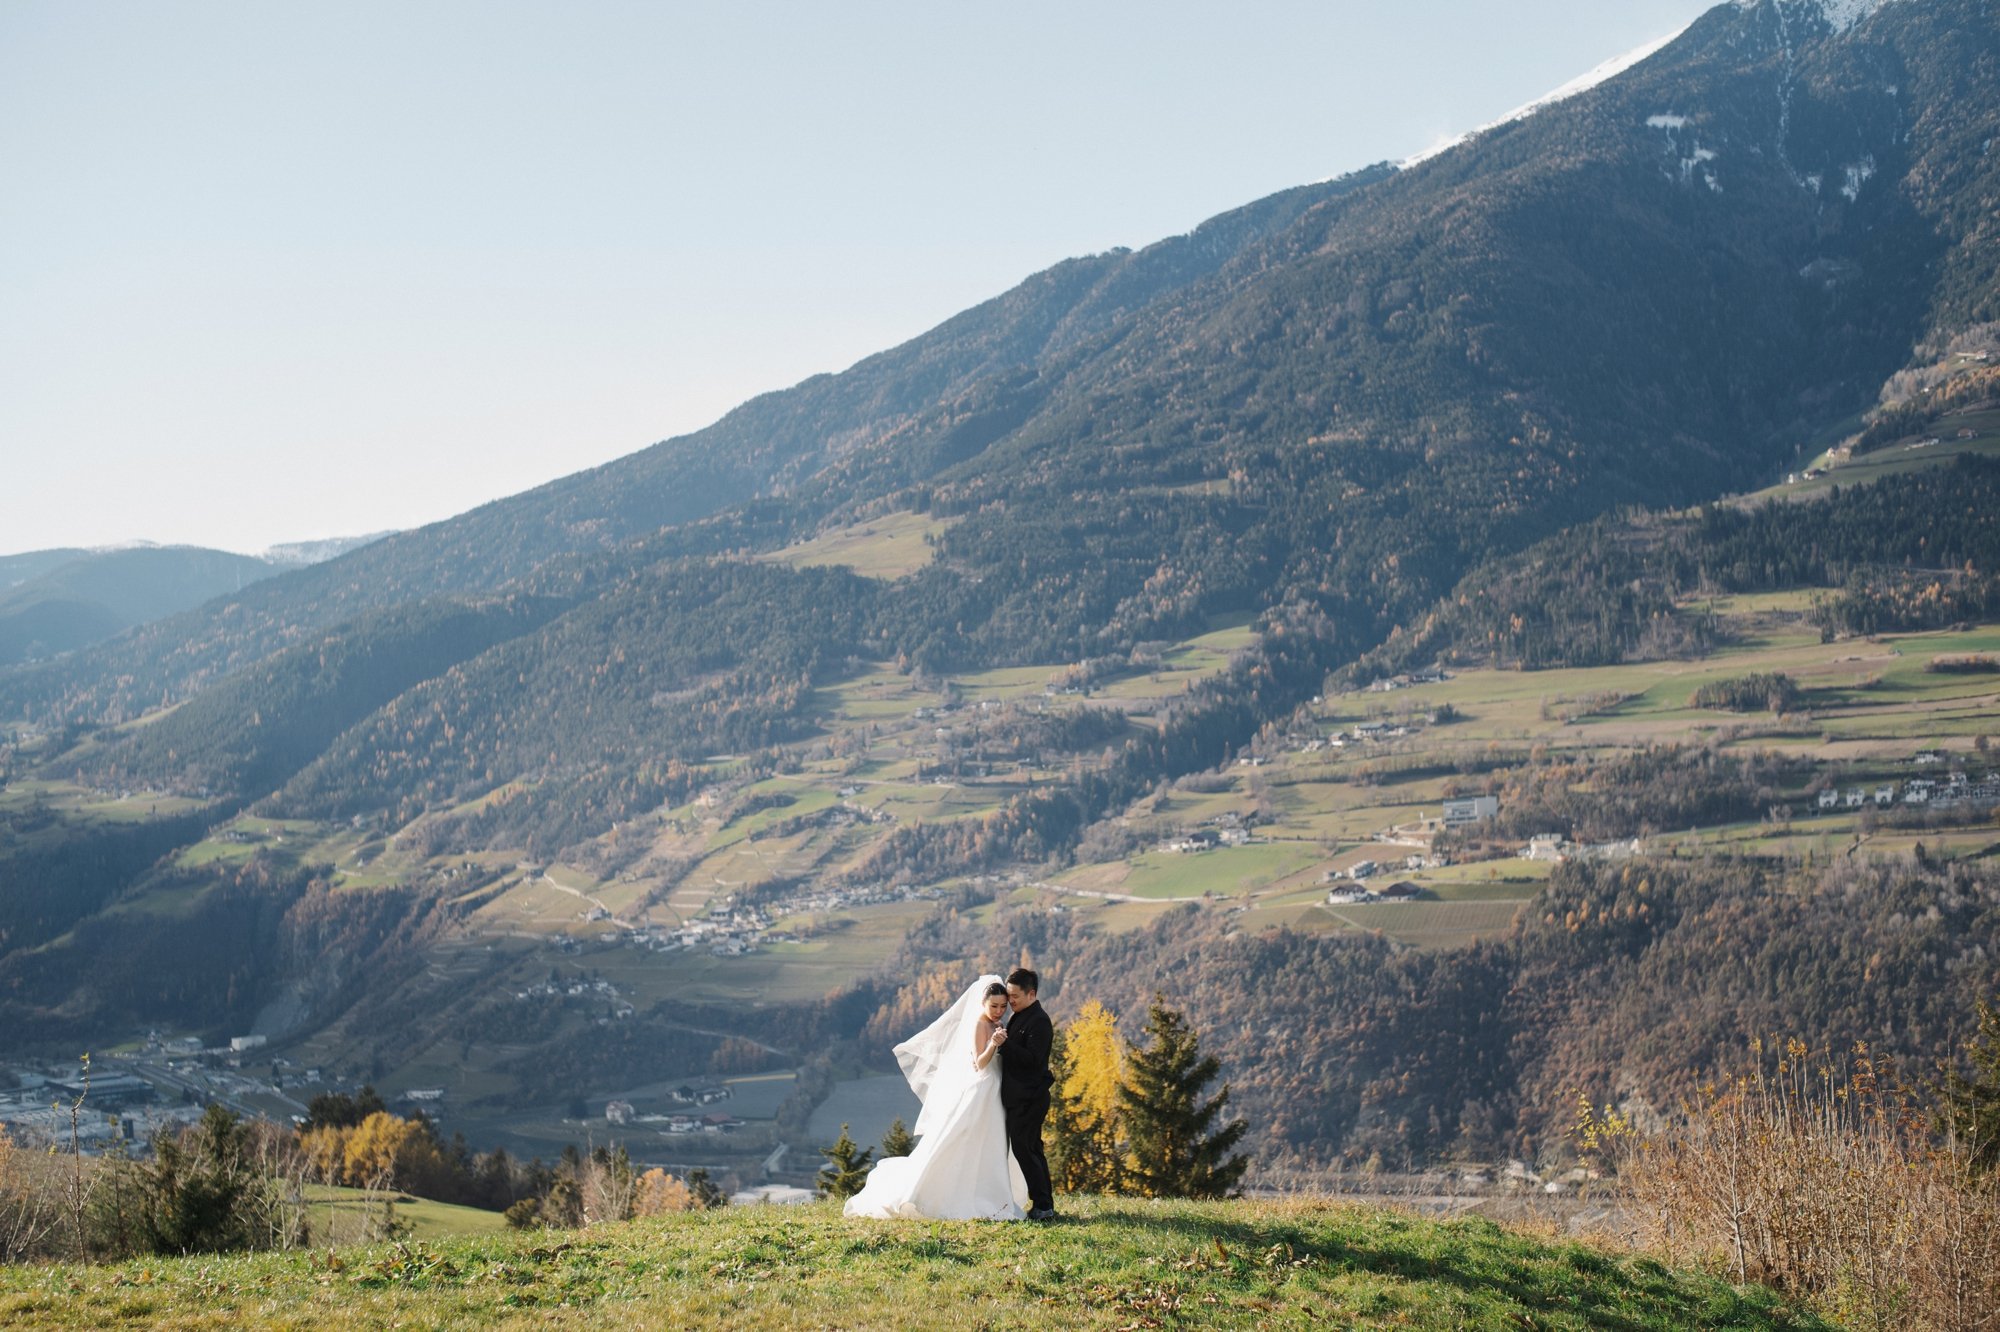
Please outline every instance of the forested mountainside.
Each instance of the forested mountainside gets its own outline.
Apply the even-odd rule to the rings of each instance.
[[[1988,949],[2000,930],[2000,881],[1990,869],[1900,863],[1852,864],[1786,872],[1746,862],[1688,864],[1562,865],[1523,921],[1505,937],[1465,949],[1421,952],[1381,939],[1341,939],[1287,931],[1243,932],[1227,914],[1180,907],[1145,929],[1108,935],[1076,929],[1074,915],[1023,908],[989,920],[945,913],[914,934],[891,974],[1003,972],[1022,949],[1051,961],[1051,1008],[1071,1014],[1087,996],[1122,1014],[1141,1015],[1155,993],[1195,1015],[1233,1078],[1233,1108],[1253,1126],[1253,1149],[1269,1169],[1334,1166],[1326,1146],[1341,1143],[1347,1166],[1379,1153],[1382,1163],[1527,1156],[1562,1140],[1582,1096],[1650,1119],[1714,1074],[1744,1064],[1753,1041],[1867,1042],[1882,1055],[1945,1050],[1993,975]],[[906,1029],[921,979],[886,1001],[872,1038]],[[1935,1074],[1928,1060],[1912,1060],[1901,1074],[1917,1081]]]
[[[1350,668],[1349,677],[1364,681],[1435,661],[1490,662],[1527,669],[1582,666],[1701,652],[1714,644],[1714,625],[1695,600],[1698,596],[1806,587],[1830,589],[1811,613],[1828,634],[1941,627],[2000,615],[2000,461],[1962,456],[1951,465],[1896,478],[1891,484],[1838,488],[1818,501],[1771,500],[1747,509],[1713,504],[1685,514],[1622,513],[1565,530],[1520,554],[1476,568],[1408,631],[1397,628],[1386,643]]]
[[[69,562],[86,556],[92,552],[81,548],[56,548],[0,556],[0,589],[9,589]]]
[[[1428,601],[1471,563],[1616,502],[1687,501],[1769,475],[1817,427],[1862,407],[1915,343],[1995,314],[1990,248],[1993,16],[1977,0],[1894,4],[1842,34],[1800,4],[1719,7],[1658,55],[1605,84],[1403,172],[1378,170],[1279,196],[1159,246],[1063,264],[899,349],[752,403],[705,431],[294,575],[69,664],[0,682],[0,708],[46,721],[132,717],[367,607],[430,594],[490,589],[558,553],[612,545],[764,495],[777,499],[700,533],[679,533],[662,551],[780,544],[825,517],[887,504],[968,516],[942,549],[946,566],[979,577],[1005,569],[1024,606],[1086,597],[1088,630],[1146,634],[1163,610],[1254,606],[1306,588],[1362,617]],[[1082,628],[1028,624],[1002,645],[1023,660]],[[1176,556],[1222,543],[1237,574],[1221,582]],[[1092,576],[1073,556],[1086,541],[1107,549],[1118,567]]]
[[[1123,874],[1192,780],[1213,785],[1331,718],[1306,715],[1324,692],[1433,663],[1575,668],[1716,651],[1755,617],[1720,617],[1694,594],[1796,592],[1822,633],[1983,619],[1994,609],[1996,470],[1974,460],[1775,505],[1722,503],[1859,432],[1885,384],[1957,374],[1960,342],[2000,317],[1992,228],[2000,184],[2000,15],[1979,0],[1896,0],[1848,27],[1801,0],[1723,5],[1626,74],[1407,169],[1381,167],[1269,198],[1160,245],[1064,263],[896,350],[750,403],[706,431],[230,595],[62,659],[0,673],[0,1024],[54,1043],[173,1023],[218,1033],[257,1023],[407,1081],[481,1060],[485,1105],[601,1087],[637,1063],[781,1058],[866,1022],[895,990],[874,971],[913,927],[908,962],[971,955],[947,904],[1004,916],[1012,944],[1098,969],[1125,1003],[1190,967],[1274,1154],[1300,1164],[1355,1145],[1423,1154],[1544,1134],[1549,1090],[1610,1047],[1538,1047],[1531,996],[1636,1004],[1622,934],[1571,930],[1568,918],[1647,923],[1641,952],[1670,969],[1726,928],[1771,941],[1740,979],[1782,1016],[1792,901],[1817,894],[1811,947],[1835,950],[1836,891],[1792,864],[1729,869],[1724,897],[1670,867],[1639,886],[1562,878],[1541,921],[1465,950],[1421,951],[1335,922],[1267,937],[1234,929],[1226,896],[1143,931],[1013,911],[1004,899],[1095,857]],[[1463,790],[1504,792],[1506,833],[1631,837],[1647,828],[1765,819],[1846,776],[1867,736],[1751,753],[1632,740],[1554,755],[1517,738],[1577,705],[1558,697],[1467,744],[1343,768],[1327,787],[1421,784],[1364,828],[1328,814],[1259,863],[1319,895],[1333,852]],[[632,968],[625,985],[714,984],[698,1010],[678,996],[587,1015],[564,996],[527,1023],[576,933],[689,951]],[[1263,1059],[1267,989],[1294,1013],[1377,1012],[1326,1086],[1306,1088]],[[767,930],[803,920],[733,988],[709,976],[708,930]],[[1925,868],[1910,893],[1991,934],[1990,883]],[[1945,989],[1895,992],[1927,1038],[1983,972],[1962,958]],[[1878,1019],[1845,961],[1826,980],[1828,1015]],[[1724,1000],[1661,1061],[1707,1058],[1723,1035]],[[1981,694],[1938,705],[1968,753]],[[1870,706],[1866,682],[1817,685],[1835,711]],[[1951,411],[1982,449],[1980,401],[1951,397]],[[1884,426],[1896,469],[1932,455]],[[1867,929],[1888,940],[1911,916],[1897,907]],[[1247,813],[1274,816],[1284,800],[1260,789]],[[1453,1078],[1491,1091],[1446,1104]]]
[[[237,592],[280,571],[280,566],[260,558],[193,547],[138,547],[104,551],[64,550],[26,553],[0,560],[0,666],[51,658],[108,639],[123,630],[193,608],[219,595]]]

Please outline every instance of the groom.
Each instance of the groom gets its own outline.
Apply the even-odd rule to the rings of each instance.
[[[1001,1062],[1001,1098],[1010,1147],[1025,1179],[1032,1205],[1026,1216],[1035,1221],[1055,1220],[1050,1173],[1042,1141],[1042,1128],[1050,1108],[1050,1090],[1053,1080],[1049,1066],[1053,1037],[1053,1023],[1038,1002],[1039,974],[1027,968],[1018,968],[1009,975],[1006,983],[1012,1015],[1007,1025],[997,1054]]]

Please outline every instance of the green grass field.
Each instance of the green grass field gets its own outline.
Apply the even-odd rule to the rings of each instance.
[[[417,1242],[496,1234],[507,1227],[500,1213],[417,1198],[392,1192],[371,1196],[359,1189],[310,1186],[307,1190],[307,1220],[313,1244],[322,1247],[363,1242],[380,1221],[384,1200],[390,1202],[390,1213],[404,1238]]]
[[[0,1268],[0,1323],[10,1328],[319,1329],[432,1328],[944,1329],[1046,1327],[1070,1329],[1339,1327],[1445,1329],[1815,1329],[1831,1326],[1760,1287],[1735,1287],[1640,1255],[1525,1236],[1480,1219],[1433,1221],[1371,1207],[1320,1201],[1189,1203],[1065,1198],[1066,1217],[1053,1225],[843,1220],[834,1205],[728,1208],[569,1232],[513,1233],[316,1252],[142,1260],[105,1267]]]
[[[770,1003],[815,1000],[871,969],[892,951],[910,927],[931,909],[927,902],[917,901],[850,908],[829,924],[827,932],[799,943],[772,943],[741,957],[718,957],[702,949],[658,954],[629,949],[612,949],[591,955],[590,967],[642,1007],[663,1000]]]
[[[1905,440],[1859,456],[1833,459],[1831,467],[1825,454],[1811,464],[1825,469],[1822,475],[1774,485],[1737,498],[1733,503],[1748,504],[1771,499],[1801,499],[1814,497],[1837,485],[1864,484],[1888,475],[1940,465],[1961,454],[1992,456],[2000,453],[2000,412],[1984,411],[1949,415],[1926,430],[1924,438],[1937,437],[1939,443],[1922,447],[1916,439]],[[1963,427],[1975,431],[1972,439],[1959,439],[1956,433]]]
[[[1086,882],[1066,874],[1057,881],[1068,885],[1150,899],[1191,901],[1207,894],[1233,896],[1253,888],[1268,886],[1314,864],[1319,858],[1316,848],[1292,844],[1262,843],[1191,853],[1148,851],[1126,861],[1123,874],[1091,876]]]
[[[1437,946],[1505,932],[1512,925],[1522,906],[1521,900],[1494,901],[1451,901],[1392,903],[1344,904],[1314,908],[1357,929],[1380,932],[1415,944]]]
[[[928,541],[945,531],[956,519],[935,519],[911,512],[900,512],[821,533],[813,539],[763,556],[764,560],[800,567],[820,565],[843,565],[864,576],[892,580],[913,572],[930,563],[934,551]]]

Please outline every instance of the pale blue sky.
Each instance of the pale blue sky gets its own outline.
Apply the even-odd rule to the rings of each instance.
[[[0,0],[0,552],[147,539],[255,550],[274,542],[418,525],[702,426],[747,396],[854,363],[1067,256],[1148,243],[1271,191],[1405,155],[1497,117],[1604,60],[1686,24],[1700,0],[1401,0],[1396,3],[811,3],[235,2]]]

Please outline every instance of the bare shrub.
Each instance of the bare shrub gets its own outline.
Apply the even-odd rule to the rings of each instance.
[[[61,1186],[56,1174],[54,1157],[18,1148],[4,1129],[0,1129],[0,1263],[14,1263],[45,1255],[61,1218],[60,1202]]]
[[[1951,1133],[1939,1140],[1917,1101],[1863,1046],[1834,1059],[1793,1041],[1774,1054],[1758,1049],[1759,1066],[1749,1074],[1706,1086],[1666,1131],[1644,1138],[1614,1115],[1596,1116],[1586,1106],[1579,1135],[1587,1149],[1609,1147],[1648,1231],[1643,1237],[1672,1260],[1718,1266],[1739,1282],[1758,1281],[1814,1302],[1850,1326],[1881,1329],[1971,1329],[2000,1327],[2000,1179],[1972,1170],[1970,1152]]]
[[[640,1190],[638,1177],[634,1171],[623,1147],[614,1152],[598,1147],[585,1156],[575,1174],[580,1206],[579,1223],[585,1227],[629,1220],[633,1217]]]

